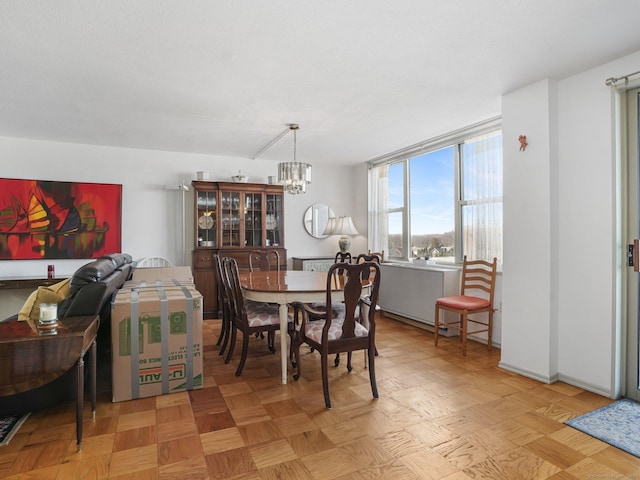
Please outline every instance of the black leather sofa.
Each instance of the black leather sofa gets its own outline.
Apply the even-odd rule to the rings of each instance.
[[[58,313],[59,319],[73,316],[100,315],[100,325],[97,336],[98,352],[98,369],[110,368],[108,352],[110,351],[110,319],[111,301],[116,292],[126,281],[131,279],[135,265],[130,254],[116,253],[103,256],[79,268],[73,275],[70,282],[70,294],[59,304]],[[62,376],[48,384],[32,390],[9,396],[0,396],[0,414],[25,413],[43,408],[75,398],[75,370],[71,369]],[[5,321],[18,319],[16,314]]]

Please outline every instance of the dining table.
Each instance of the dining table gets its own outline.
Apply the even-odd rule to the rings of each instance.
[[[279,308],[281,351],[282,384],[287,384],[287,365],[289,358],[287,336],[287,328],[289,304],[297,301],[305,303],[322,302],[326,301],[327,283],[327,272],[287,270],[267,271],[240,272],[240,281],[245,299],[262,302],[277,303]],[[340,275],[333,274],[331,280],[332,301],[343,301],[344,297],[343,291],[345,278]]]

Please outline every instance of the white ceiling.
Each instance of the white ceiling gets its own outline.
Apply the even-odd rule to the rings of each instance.
[[[636,0],[288,0],[4,0],[0,2],[0,135],[92,144],[212,154],[251,158],[291,123],[299,123],[298,160],[312,163],[355,164],[500,114],[500,95],[542,79],[565,77],[640,49],[640,2]],[[290,160],[292,144],[287,137],[260,158]]]

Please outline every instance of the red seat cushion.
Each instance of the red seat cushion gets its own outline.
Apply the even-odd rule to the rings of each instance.
[[[443,297],[436,300],[436,303],[442,306],[462,310],[474,310],[489,307],[489,300],[477,297],[461,295]]]

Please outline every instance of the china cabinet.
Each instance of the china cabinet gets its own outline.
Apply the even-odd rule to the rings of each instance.
[[[236,258],[239,268],[244,269],[249,267],[248,257],[251,250],[274,249],[278,251],[281,260],[281,268],[286,268],[287,263],[283,227],[284,223],[283,192],[282,186],[253,183],[193,181],[194,192],[194,242],[193,261],[194,279],[197,289],[203,296],[205,318],[217,317],[219,309],[213,259],[214,254]]]

